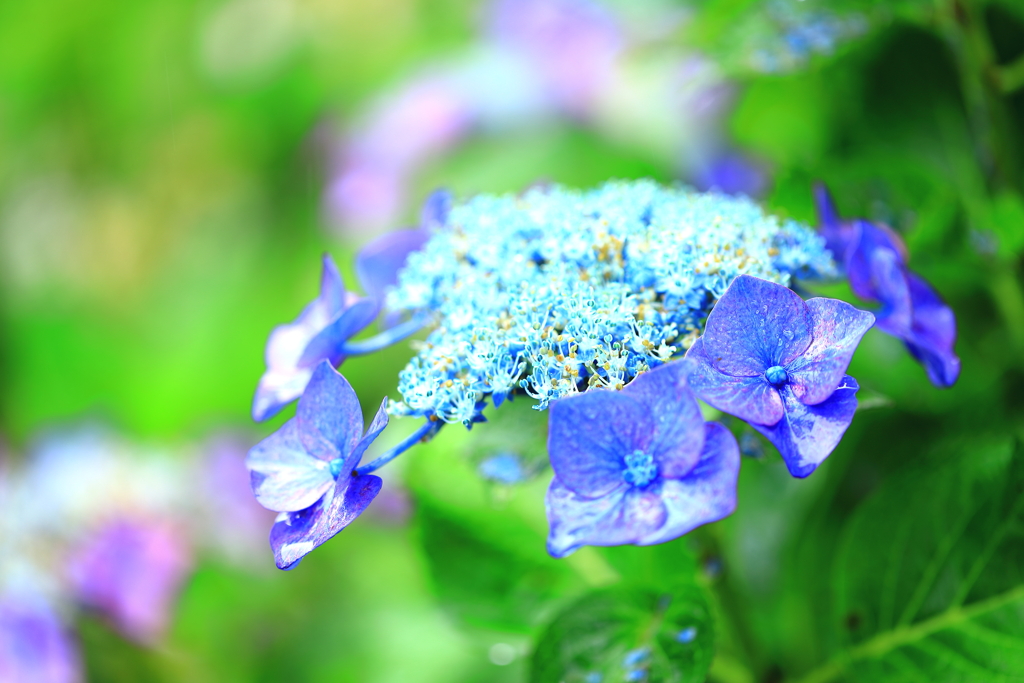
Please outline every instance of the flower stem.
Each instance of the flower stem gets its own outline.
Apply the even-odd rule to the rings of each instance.
[[[440,421],[428,419],[424,425],[396,446],[369,463],[358,467],[354,471],[356,475],[364,475],[373,472],[403,453],[417,443],[422,441],[426,441],[433,437],[444,423]]]
[[[410,319],[372,337],[363,340],[346,342],[342,347],[340,353],[345,356],[366,355],[383,349],[417,332],[424,327],[428,320],[426,315],[415,315]]]

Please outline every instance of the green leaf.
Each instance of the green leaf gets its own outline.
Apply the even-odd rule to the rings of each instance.
[[[980,682],[1019,680],[1024,674],[1024,561],[1024,455],[1009,442],[993,444],[975,443],[960,448],[954,460],[913,469],[886,482],[855,514],[846,527],[836,563],[834,625],[845,645],[836,657],[801,680],[818,683],[843,676],[845,680],[878,681]]]
[[[438,508],[427,503],[420,506],[418,513],[421,543],[427,558],[436,594],[445,609],[473,625],[508,631],[525,632],[550,612],[552,602],[572,591],[577,580],[568,565],[546,555],[539,544],[535,552],[514,553],[493,543],[472,526],[447,516]]]
[[[671,592],[619,587],[594,590],[560,613],[542,633],[532,657],[530,683],[591,683],[627,680],[641,680],[651,683],[679,683],[704,681],[713,656],[715,635],[708,605],[702,589],[693,584],[686,584]]]

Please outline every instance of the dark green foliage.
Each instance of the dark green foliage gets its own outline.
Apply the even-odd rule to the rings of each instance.
[[[706,598],[698,586],[684,583],[675,589],[660,591],[625,587],[607,588],[591,592],[561,612],[539,636],[531,661],[530,683],[562,681],[566,683],[590,683],[596,681],[642,680],[652,683],[696,683],[704,680],[714,652],[714,628]],[[624,678],[628,671],[644,669],[647,677],[634,679]],[[626,654],[643,649],[630,667]]]

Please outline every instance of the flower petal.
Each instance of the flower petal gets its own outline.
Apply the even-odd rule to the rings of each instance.
[[[312,367],[322,358],[328,357],[335,350],[324,340],[319,340],[311,358],[309,348],[352,302],[351,295],[345,291],[342,280],[332,257],[324,254],[320,295],[304,308],[294,322],[275,327],[269,336],[265,352],[266,371],[260,380],[253,402],[252,415],[254,420],[262,421],[271,417],[287,404],[300,396],[309,379]],[[329,340],[334,339],[336,332],[327,334]]]
[[[795,293],[781,285],[747,275],[741,275],[734,280],[710,313],[703,336],[706,354],[714,367],[725,374],[742,377],[758,376],[771,366],[785,365],[804,351],[810,343],[812,326],[809,313],[802,299]]]
[[[740,465],[740,453],[736,440],[728,429],[715,421],[704,424],[705,435],[704,444],[698,465],[687,476],[677,479],[665,479],[660,493],[668,514],[666,521],[660,528],[637,541],[638,545],[649,545],[668,541],[687,533],[695,528],[728,516],[735,510],[737,481]]]
[[[334,478],[331,474],[327,461],[309,456],[299,438],[297,422],[294,418],[289,420],[278,430],[252,448],[246,458],[246,466],[250,472],[252,490],[259,503],[269,509],[280,512],[301,510],[313,504],[329,489],[334,485]]]
[[[953,351],[956,337],[956,321],[952,309],[946,305],[932,287],[920,277],[908,271],[907,278],[912,300],[913,312],[913,322],[911,333],[903,338],[912,355],[923,364],[932,383],[940,387],[951,387],[957,380],[960,370],[960,361]]]
[[[624,485],[604,496],[596,498],[584,498],[571,491],[555,476],[546,497],[546,511],[551,526],[547,544],[548,552],[555,558],[564,557],[584,545],[609,546],[636,543],[643,537],[657,532],[665,522],[667,512],[660,495],[660,483],[641,489]]]
[[[906,264],[906,249],[900,237],[887,227],[859,219],[855,224],[857,232],[854,242],[847,254],[845,266],[852,290],[858,296],[868,300],[895,303],[900,294],[890,287],[899,286],[899,281],[893,279],[892,269],[883,267],[880,263],[873,263],[878,257],[878,252],[892,252],[890,257],[900,269]]]
[[[853,222],[841,220],[829,191],[823,184],[819,183],[814,186],[814,196],[820,227],[820,233],[825,239],[826,247],[837,261],[842,261],[856,236],[856,231]]]
[[[302,366],[311,366],[322,360],[329,360],[336,366],[344,360],[344,346],[347,341],[364,329],[377,317],[380,309],[377,301],[364,297],[355,301],[339,316],[324,328],[309,341],[299,359],[298,364]]]
[[[330,254],[324,253],[322,259],[322,270],[319,301],[324,306],[325,310],[332,318],[343,310],[348,303],[348,298],[344,283],[336,264]]]
[[[346,458],[345,463],[341,471],[348,472],[356,468],[359,464],[362,456],[371,443],[375,440],[388,424],[389,417],[386,411],[388,403],[387,397],[385,397],[378,409],[365,434],[348,456]]]
[[[845,302],[826,298],[815,298],[807,301],[814,325],[812,343],[805,352],[787,367],[793,392],[800,401],[807,405],[814,405],[822,402],[831,396],[839,384],[862,337],[874,322],[875,318],[871,313],[860,310]]]
[[[783,403],[778,391],[761,376],[751,377],[736,377],[724,374],[715,368],[707,356],[703,338],[698,338],[687,352],[686,359],[693,360],[693,368],[689,377],[689,385],[698,397],[714,407],[749,422],[770,425],[777,423],[783,417]]]
[[[346,379],[325,360],[317,366],[298,404],[296,416],[298,434],[303,446],[311,456],[328,461],[349,455],[362,436],[363,428],[361,408],[356,394]]]
[[[252,417],[257,422],[266,420],[276,414],[286,405],[301,396],[312,374],[312,368],[299,368],[286,371],[267,371],[260,379],[254,398],[252,409]]]
[[[448,189],[439,188],[429,195],[421,208],[420,215],[420,228],[424,230],[435,230],[446,224],[453,202],[452,194]]]
[[[782,392],[785,408],[785,417],[772,427],[756,424],[751,424],[775,445],[793,476],[803,478],[812,473],[828,456],[834,449],[851,422],[857,406],[856,393],[860,387],[852,377],[844,376],[840,385],[828,399],[816,405],[808,406],[800,402],[787,386]]]
[[[687,383],[687,375],[690,369],[690,362],[671,362],[638,376],[621,391],[646,407],[652,429],[650,451],[658,465],[661,477],[679,477],[690,471],[697,463],[703,446],[704,421],[695,397]]]
[[[647,451],[651,437],[651,421],[644,406],[627,396],[608,390],[597,390],[552,402],[550,409],[547,446],[552,467],[557,477],[573,492],[589,498],[604,496],[623,483],[624,458],[635,450]]]
[[[292,569],[305,555],[324,543],[342,530],[364,511],[380,491],[383,481],[375,475],[363,475],[350,478],[340,477],[335,487],[327,492],[315,505],[298,512],[283,513],[271,529],[270,543],[274,552],[276,565],[283,570]]]
[[[386,234],[370,242],[357,254],[355,261],[356,275],[367,296],[382,304],[387,289],[397,283],[398,272],[404,267],[410,253],[419,250],[425,243],[430,235],[429,231],[422,229],[396,231]]]

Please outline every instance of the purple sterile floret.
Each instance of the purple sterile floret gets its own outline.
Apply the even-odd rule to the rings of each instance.
[[[385,398],[364,435],[361,407],[352,386],[326,361],[322,361],[316,368],[299,402],[295,417],[289,420],[277,431],[250,450],[245,462],[251,474],[251,485],[257,500],[269,509],[281,512],[271,532],[271,542],[278,568],[289,569],[306,554],[339,532],[364,510],[380,489],[381,479],[372,475],[358,475],[354,472],[367,448],[388,424]]]
[[[960,362],[954,351],[956,336],[956,321],[952,311],[930,285],[907,267],[907,250],[901,238],[886,226],[862,220],[840,220],[827,190],[822,185],[815,189],[822,232],[830,248],[842,262],[854,293],[863,299],[879,303],[881,309],[876,313],[878,329],[902,340],[914,358],[923,364],[931,382],[937,386],[948,387],[955,383],[959,375]]]
[[[784,286],[743,274],[733,282],[708,316],[704,335],[695,341],[685,356],[695,364],[688,380],[695,394],[713,406],[749,422],[777,446],[793,477],[806,477],[830,454],[849,425],[855,411],[857,383],[844,374],[859,341],[875,320],[873,315],[838,300],[819,298],[806,301]]]
[[[192,552],[180,528],[166,520],[134,518],[112,520],[86,539],[72,554],[67,564],[69,580],[80,602],[103,613],[126,637],[145,643],[153,643],[163,635],[170,620],[174,601],[192,565]]]
[[[604,546],[626,544],[648,545],[672,540],[701,525],[720,519],[734,511],[740,450],[730,432],[717,423],[705,423],[686,379],[689,363],[672,362],[637,377],[621,391],[593,391],[552,402],[549,421],[548,450],[555,476],[547,493],[546,506],[550,527],[547,550],[555,557],[564,557],[584,545]]]
[[[344,343],[370,324],[378,316],[379,304],[373,298],[362,298],[346,290],[339,272],[332,258],[324,254],[320,295],[305,308],[294,322],[276,327],[269,337],[265,354],[267,369],[261,378],[254,398],[252,413],[254,420],[261,421],[271,417],[302,394],[315,368],[320,361],[326,359],[336,366],[344,360]]]

